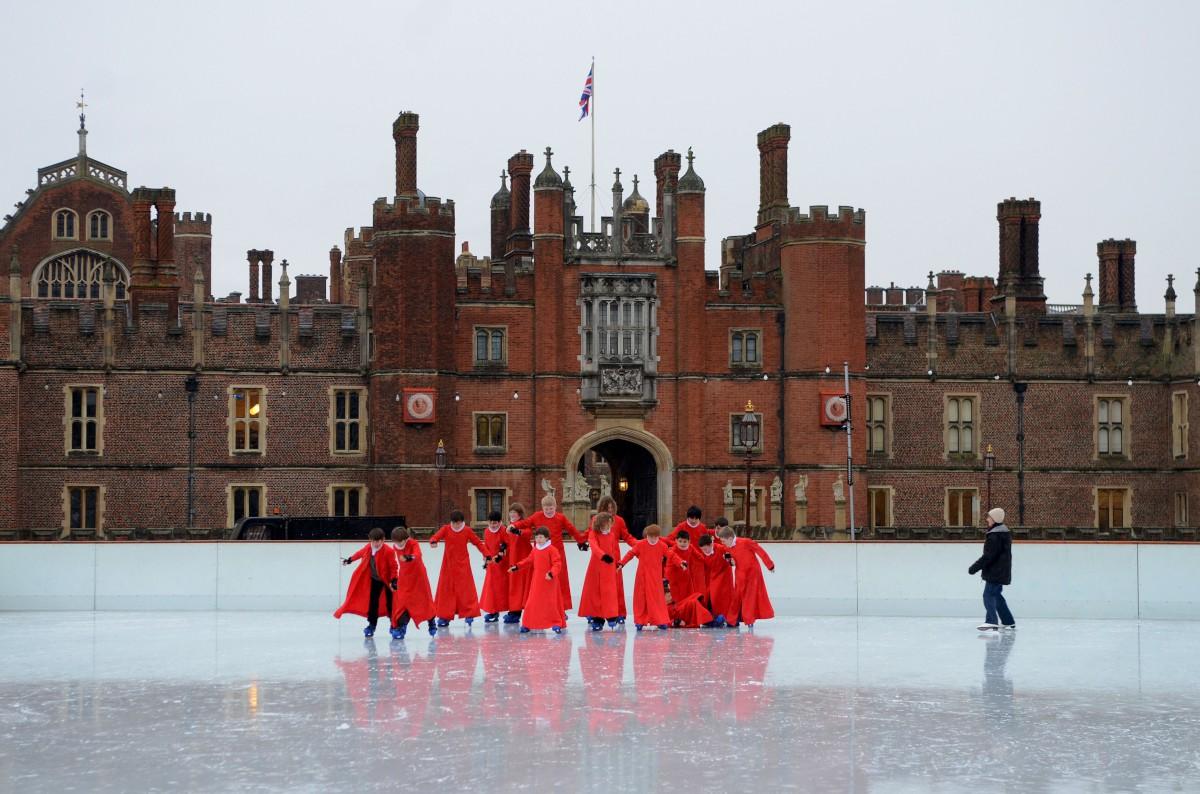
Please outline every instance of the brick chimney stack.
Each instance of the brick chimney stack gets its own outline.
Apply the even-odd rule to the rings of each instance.
[[[774,221],[785,221],[788,209],[787,188],[788,167],[787,162],[787,150],[790,139],[790,125],[778,123],[758,133],[758,147],[760,155],[760,204],[758,214],[758,225]]]
[[[1108,239],[1098,243],[1100,310],[1108,312],[1136,312],[1135,291],[1135,268],[1136,242],[1129,239],[1120,240]]]
[[[1046,297],[1043,290],[1044,281],[1039,272],[1039,242],[1040,202],[1033,198],[1022,200],[1011,198],[998,203],[997,219],[999,224],[999,294],[993,301],[1002,301],[1004,295],[1012,294],[1016,300],[1018,313],[1044,314],[1046,310]]]
[[[681,168],[681,155],[672,149],[659,155],[654,162],[654,172],[656,180],[656,217],[664,218],[664,195],[668,188],[673,192],[677,186],[679,173]]]
[[[330,265],[329,276],[330,303],[340,305],[342,302],[342,251],[336,246],[330,249],[329,256]]]
[[[522,149],[508,160],[508,172],[511,178],[509,235],[506,254],[532,256],[532,236],[530,230],[530,201],[531,175],[533,164],[533,155]]]
[[[400,113],[393,125],[393,136],[395,144],[396,174],[396,197],[417,197],[417,135],[419,128],[419,117],[416,113],[405,111]]]

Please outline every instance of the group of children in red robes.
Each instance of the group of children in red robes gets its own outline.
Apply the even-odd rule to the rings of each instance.
[[[506,527],[497,511],[489,515],[482,542],[458,510],[430,539],[430,547],[446,544],[435,598],[431,590],[418,543],[403,526],[392,530],[392,546],[385,544],[382,529],[372,529],[368,544],[342,562],[360,561],[350,580],[347,597],[334,616],[350,613],[367,617],[366,637],[373,636],[380,614],[390,617],[392,638],[403,639],[409,622],[426,624],[431,636],[459,616],[470,626],[482,612],[486,623],[495,623],[505,611],[504,623],[520,623],[520,632],[550,629],[559,634],[566,625],[565,610],[573,608],[563,537],[568,534],[590,556],[578,610],[595,632],[624,623],[627,615],[622,569],[636,557],[638,563],[631,608],[638,632],[645,627],[735,627],[774,617],[759,560],[772,572],[775,564],[756,541],[738,537],[725,518],[718,518],[714,530],[703,525],[699,507],[690,507],[686,519],[664,538],[659,525],[648,525],[640,541],[630,534],[611,497],[603,497],[586,533],[580,533],[549,495],[542,500],[542,510],[526,518],[521,504],[511,504]],[[467,545],[473,545],[483,555],[485,576],[481,594],[476,592]],[[620,556],[622,541],[630,548]]]

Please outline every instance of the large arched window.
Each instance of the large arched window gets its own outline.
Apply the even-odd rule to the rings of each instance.
[[[53,235],[55,239],[77,239],[77,215],[73,210],[67,209],[58,209],[53,215]]]
[[[111,240],[111,216],[107,211],[101,210],[95,210],[88,214],[88,238],[91,240]]]
[[[105,257],[89,250],[75,250],[56,257],[41,264],[34,273],[32,281],[34,295],[39,298],[78,300],[101,300]],[[112,260],[116,290],[116,299],[121,300],[125,298],[129,278],[127,269],[119,262]]]

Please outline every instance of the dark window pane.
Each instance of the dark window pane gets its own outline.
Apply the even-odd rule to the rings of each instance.
[[[97,425],[93,422],[86,422],[86,444],[85,449],[90,450],[97,450],[97,437],[96,439]]]
[[[735,333],[732,338],[732,361],[735,363],[741,363],[743,359],[742,348],[742,335]]]
[[[488,496],[486,491],[478,490],[475,493],[475,516],[477,521],[485,520],[488,510]]]
[[[80,489],[71,489],[69,493],[69,507],[70,511],[69,524],[71,528],[80,528],[82,519],[81,513],[82,503],[82,493]]]
[[[491,338],[492,346],[492,350],[491,357],[493,361],[503,361],[503,332],[499,331],[494,331]]]
[[[93,529],[97,527],[97,513],[98,489],[85,489],[84,495],[85,507],[84,521],[83,528]]]
[[[344,419],[346,416],[346,393],[340,391],[335,393],[335,419]]]
[[[261,492],[256,488],[252,488],[248,490],[248,515],[255,516],[261,515]]]
[[[335,516],[345,516],[345,491],[342,489],[334,489],[333,495],[334,499],[333,511]]]
[[[747,334],[745,340],[745,356],[746,362],[758,362],[757,339],[757,335],[753,334]]]
[[[346,427],[344,422],[337,422],[335,425],[335,450],[342,451],[346,450]]]
[[[348,416],[352,419],[359,419],[359,404],[360,394],[357,392],[347,392],[346,397],[348,401]]]
[[[359,501],[360,493],[358,489],[352,489],[347,492],[347,497],[348,505],[347,514],[350,516],[356,517],[360,515],[360,508]]]
[[[97,414],[97,391],[93,389],[86,390],[87,417],[91,418],[95,418]]]
[[[481,330],[476,333],[476,348],[475,357],[477,361],[487,361],[487,355],[488,336],[486,332]]]
[[[355,451],[360,449],[359,434],[359,423],[351,423],[348,429],[349,431],[349,442],[346,450]]]

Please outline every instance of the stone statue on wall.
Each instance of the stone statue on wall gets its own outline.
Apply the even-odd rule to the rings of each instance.
[[[600,477],[600,497],[611,497],[612,495],[611,483],[606,475],[602,474]]]
[[[839,474],[838,478],[833,484],[834,503],[841,503],[845,501],[844,483],[841,475]]]
[[[783,483],[777,474],[770,486],[770,499],[772,503],[780,503],[782,499],[783,489]]]
[[[543,478],[541,482],[541,487],[544,492],[544,496],[556,497],[556,490],[550,482],[548,478]]]
[[[800,475],[794,487],[794,498],[797,503],[807,503],[807,496],[806,492],[808,484],[808,475]]]
[[[591,502],[591,488],[586,478],[582,476],[577,476],[575,481],[574,498],[576,502]]]
[[[723,488],[723,503],[727,505],[733,505],[733,486],[731,480],[727,480],[727,481]]]

